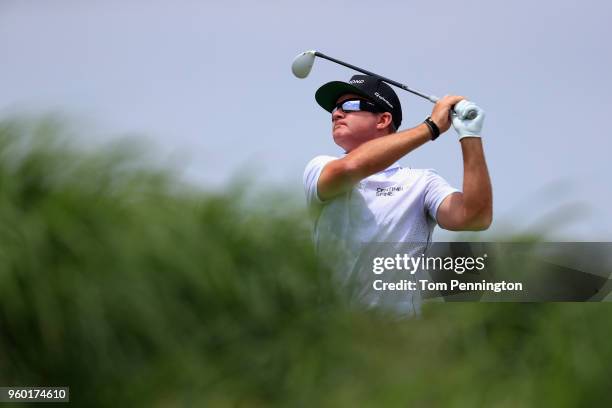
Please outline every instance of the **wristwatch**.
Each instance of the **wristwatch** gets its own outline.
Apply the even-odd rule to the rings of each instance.
[[[440,131],[438,127],[433,121],[429,115],[424,121],[423,123],[425,123],[429,128],[432,136],[431,139],[432,141],[436,139],[440,135]]]

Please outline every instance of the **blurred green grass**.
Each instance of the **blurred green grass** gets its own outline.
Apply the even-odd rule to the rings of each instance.
[[[304,211],[279,202],[252,202],[238,186],[225,193],[207,193],[181,183],[171,172],[154,168],[135,147],[122,144],[96,152],[75,148],[61,122],[53,118],[9,119],[0,122],[0,385],[69,385],[72,404],[102,406],[415,406],[492,407],[547,406],[564,407],[610,405],[609,390],[612,329],[608,304],[428,304],[421,319],[399,320],[376,312],[353,309],[332,282],[329,272],[317,266],[310,239],[308,220]]]

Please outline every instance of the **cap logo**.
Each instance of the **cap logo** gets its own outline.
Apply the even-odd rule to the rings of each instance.
[[[351,80],[350,79],[349,84],[354,84],[356,83],[361,84],[365,82],[364,80]]]
[[[394,107],[390,102],[377,92],[375,92],[375,96],[383,101],[392,109],[394,108]]]

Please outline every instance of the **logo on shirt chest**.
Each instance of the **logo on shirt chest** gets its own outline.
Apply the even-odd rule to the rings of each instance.
[[[376,188],[376,196],[392,196],[395,194],[404,190],[404,187],[400,185],[401,186],[393,186],[382,188],[380,187]]]

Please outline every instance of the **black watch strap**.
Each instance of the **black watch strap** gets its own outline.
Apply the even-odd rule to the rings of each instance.
[[[436,139],[437,139],[440,134],[440,131],[437,125],[432,121],[430,116],[425,119],[423,123],[425,123],[429,128],[432,136],[431,139],[432,141]]]

